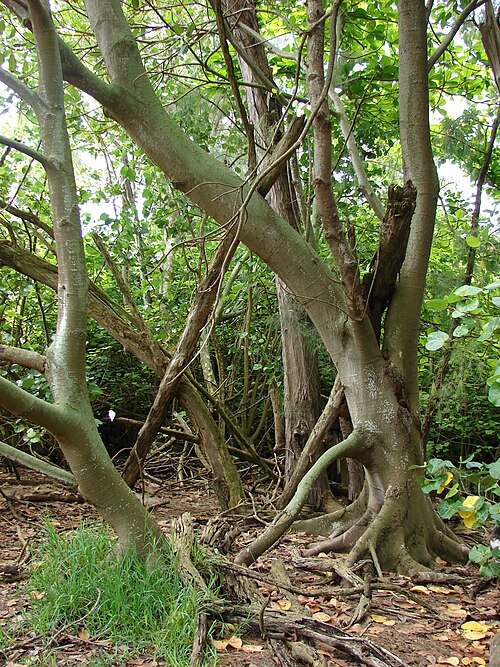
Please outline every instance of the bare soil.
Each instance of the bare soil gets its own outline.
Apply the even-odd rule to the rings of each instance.
[[[298,612],[382,646],[410,666],[486,665],[489,657],[489,641],[500,629],[500,600],[498,580],[484,581],[472,566],[457,568],[443,563],[436,566],[440,581],[419,581],[387,575],[383,582],[387,589],[372,590],[370,608],[365,618],[349,627],[360,598],[359,593],[348,597],[336,594],[343,586],[330,572],[319,573],[295,567],[308,538],[303,534],[288,534],[251,568],[268,579],[274,579],[273,563],[282,562],[292,585],[301,592],[292,594],[278,587],[259,582],[259,587],[268,599],[267,610],[277,610],[284,615]],[[21,612],[31,604],[23,589],[42,530],[44,516],[49,515],[53,523],[63,532],[74,528],[85,518],[96,519],[95,511],[60,485],[19,467],[19,481],[11,472],[0,469],[0,631],[15,638],[0,659],[0,666],[35,665],[39,667],[58,666],[94,665],[99,654],[111,649],[103,639],[82,636],[77,627],[68,627],[56,638],[50,662],[45,659],[42,642],[26,627],[21,636],[18,631]],[[168,530],[172,519],[190,511],[199,530],[218,511],[217,501],[206,480],[190,479],[183,482],[169,481],[162,485],[147,482],[143,497],[161,526]],[[267,637],[241,634],[241,629],[229,627],[218,640],[218,665],[241,667],[274,667],[286,664],[304,664],[298,652],[294,662],[283,663],[275,643]],[[347,666],[361,663],[338,650],[325,645],[315,644],[325,666]],[[162,667],[166,662],[154,660],[151,652],[130,660],[117,658],[116,667]],[[240,536],[237,546],[252,538],[256,532],[249,531]],[[286,636],[287,647],[293,652],[296,636]],[[482,539],[482,535],[467,534],[466,539]]]

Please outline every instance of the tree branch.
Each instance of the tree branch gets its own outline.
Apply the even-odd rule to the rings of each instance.
[[[39,217],[30,211],[23,211],[4,201],[0,201],[0,212],[5,211],[16,217],[37,227],[43,231],[52,239],[54,238],[53,229],[42,221]]]
[[[428,61],[428,70],[430,71],[446,50],[453,40],[456,34],[467,18],[473,11],[490,0],[472,0],[461,12],[447,35],[429,58]]]
[[[10,72],[1,67],[0,68],[0,81],[20,97],[36,111],[41,105],[41,101],[38,95],[25,84]]]
[[[0,363],[13,363],[45,373],[46,367],[46,357],[34,351],[4,345],[0,344]]]
[[[346,439],[324,452],[302,478],[293,497],[282,511],[276,516],[274,520],[253,542],[238,553],[235,558],[235,562],[239,564],[250,565],[279,539],[292,524],[305,504],[313,486],[320,473],[337,460],[344,457],[353,457],[367,436],[362,428],[356,428]]]
[[[43,460],[15,448],[1,441],[0,442],[0,455],[8,459],[16,462],[32,470],[39,472],[57,480],[65,484],[72,486],[76,486],[76,481],[72,473],[68,472]]]
[[[31,148],[16,140],[0,135],[0,144],[8,146],[18,151],[39,162],[47,169],[53,166],[51,160],[41,153]]]
[[[59,430],[59,423],[61,419],[61,413],[57,406],[33,396],[15,384],[0,376],[0,406],[16,416],[25,418],[45,428],[55,435]]]

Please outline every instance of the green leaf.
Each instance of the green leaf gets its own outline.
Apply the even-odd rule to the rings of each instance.
[[[491,403],[496,407],[500,407],[500,381],[496,380],[489,388],[488,395],[488,399],[490,403]]]
[[[476,563],[481,562],[489,555],[490,551],[489,547],[484,545],[480,544],[474,546],[469,552],[468,556],[470,561]]]
[[[457,326],[455,330],[453,332],[453,336],[457,338],[462,337],[469,333],[469,328],[462,324],[458,326]]]
[[[488,465],[488,469],[490,476],[497,480],[500,480],[500,459],[497,459],[496,461]]]
[[[478,338],[478,342],[483,342],[490,339],[495,330],[500,324],[500,317],[494,317],[489,319],[485,326],[483,328],[483,332]]]
[[[479,306],[479,300],[476,298],[474,298],[470,301],[463,301],[456,304],[456,308],[458,311],[465,312],[471,312],[476,310]]]
[[[445,310],[448,306],[448,302],[447,299],[432,299],[426,302],[427,309],[428,308],[437,311],[441,311]]]
[[[449,338],[448,334],[442,331],[437,331],[429,334],[425,345],[426,349],[430,351],[434,351],[440,349],[445,343]]]
[[[461,297],[474,296],[484,291],[482,289],[476,286],[468,285],[463,285],[454,291],[454,293]]]
[[[494,306],[500,307],[500,297],[492,297],[492,302]]]
[[[466,239],[466,243],[469,247],[474,248],[476,248],[480,246],[480,239],[474,236],[468,236]]]

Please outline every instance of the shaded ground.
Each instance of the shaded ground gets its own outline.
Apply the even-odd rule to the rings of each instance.
[[[475,595],[481,581],[474,568],[452,568],[444,564],[439,566],[440,582],[419,582],[400,577],[387,577],[381,590],[373,590],[368,616],[347,630],[352,636],[367,639],[385,648],[411,666],[456,665],[480,666],[487,663],[489,639],[499,630],[500,594],[498,582],[490,582]],[[49,515],[53,524],[63,531],[73,528],[84,518],[96,518],[93,510],[63,488],[29,471],[20,469],[21,480],[0,468],[0,609],[0,629],[8,635],[30,600],[22,591],[23,579],[28,572],[36,544],[40,538],[45,515]],[[283,615],[297,613],[310,616],[320,622],[346,630],[356,610],[360,597],[359,591],[350,596],[338,593],[346,588],[332,570],[325,569],[332,561],[313,558],[315,565],[301,558],[300,550],[308,538],[304,535],[288,535],[252,569],[267,579],[274,580],[276,563],[283,563],[294,593],[258,581],[259,588],[269,601],[263,614],[276,610]],[[58,666],[93,665],[97,654],[108,649],[105,641],[79,636],[78,627],[67,627],[54,642],[55,661],[48,662],[41,652],[41,643],[28,631],[16,638],[17,646],[9,649],[5,658],[0,654],[0,665],[15,667],[19,665]],[[144,500],[151,508],[160,525],[168,529],[171,519],[188,511],[194,516],[196,527],[201,528],[219,509],[206,481],[187,480],[184,484],[170,482],[160,486],[149,482],[145,489]],[[260,636],[247,636],[229,626],[217,645],[220,666],[253,667],[275,667],[283,664],[267,638]],[[322,664],[342,666],[361,664],[343,653],[317,644],[326,661]],[[116,667],[160,667],[163,663],[145,655],[133,660],[116,660]],[[7,573],[8,566],[20,564],[20,576]],[[252,537],[252,531],[239,537],[239,544]],[[288,645],[293,650],[294,637],[290,635]],[[305,664],[296,656],[294,665]]]

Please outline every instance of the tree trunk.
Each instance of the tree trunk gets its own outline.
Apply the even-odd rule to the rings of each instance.
[[[311,339],[311,326],[304,309],[290,293],[285,284],[277,276],[276,285],[279,307],[282,349],[284,392],[285,445],[285,485],[289,479],[311,431],[321,412],[320,382],[317,354]],[[248,55],[239,55],[238,59],[243,80],[253,85],[245,88],[249,111],[249,116],[258,143],[269,150],[281,135],[282,108],[276,97],[259,86],[259,76],[263,75],[272,83],[272,73],[268,63],[263,43],[245,32],[245,26],[258,34],[259,30],[255,7],[246,0],[227,0],[224,5],[227,16],[226,29],[235,37]],[[295,229],[299,229],[297,209],[292,206],[292,201],[297,200],[291,181],[283,171],[276,180],[267,197],[273,209]],[[327,475],[323,473],[318,479],[309,500],[315,508],[320,508],[329,490]],[[255,63],[259,69],[259,74],[249,62]]]

